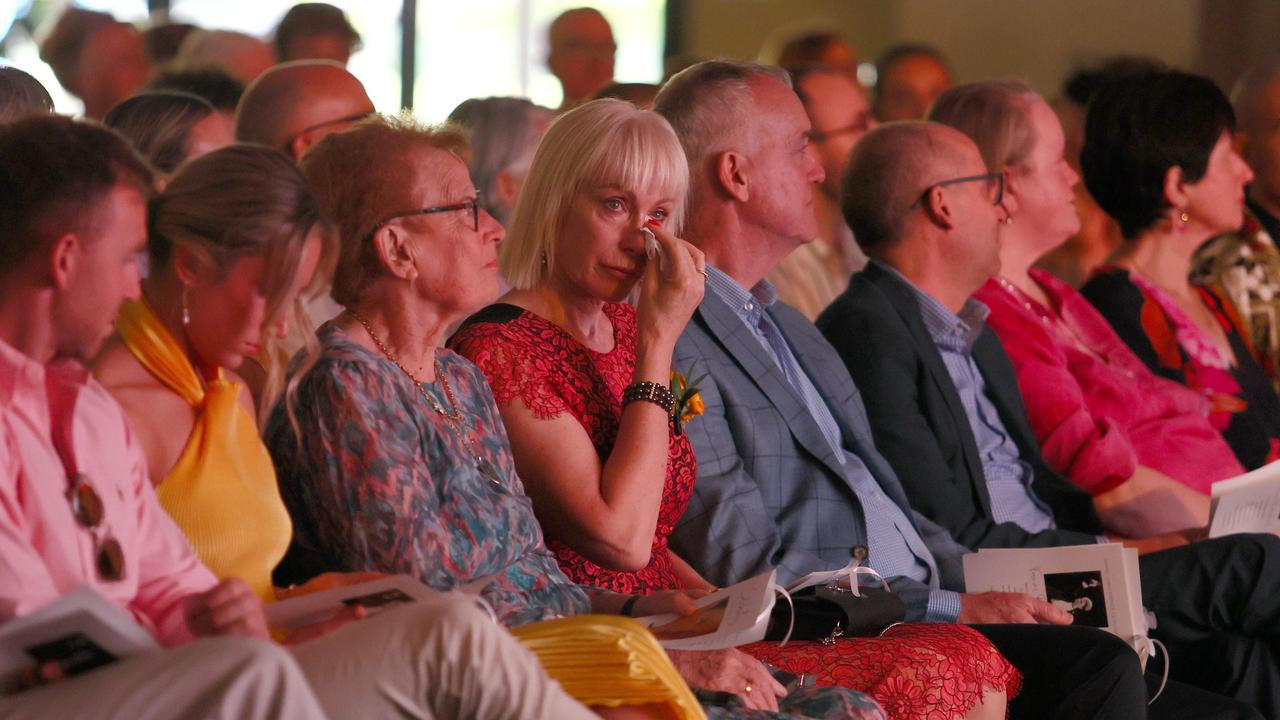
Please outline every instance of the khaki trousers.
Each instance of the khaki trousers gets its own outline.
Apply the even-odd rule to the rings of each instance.
[[[384,718],[506,720],[584,720],[597,718],[547,676],[537,658],[477,607],[472,599],[458,594],[443,594],[439,597],[388,610],[292,648],[293,655],[332,720]]]
[[[325,714],[289,652],[270,642],[244,638],[224,637],[200,639],[177,648],[121,661],[85,674],[0,699],[0,718],[7,720],[175,720],[184,719],[251,720],[323,720]]]

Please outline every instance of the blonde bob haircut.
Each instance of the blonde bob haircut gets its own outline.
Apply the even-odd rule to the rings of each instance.
[[[665,227],[678,234],[682,226],[689,171],[681,145],[667,121],[657,114],[613,98],[587,102],[552,122],[536,151],[506,237],[499,250],[499,268],[502,275],[515,289],[528,289],[538,284],[554,267],[555,250],[568,209],[578,192],[591,187],[614,186],[627,191],[643,190],[672,198],[672,206]]]
[[[1000,81],[986,81],[967,84],[951,88],[938,97],[930,108],[928,120],[950,126],[971,138],[978,147],[985,165],[990,172],[1002,172],[1006,167],[1019,165],[1027,159],[1037,140],[1028,114],[1033,104],[1043,99],[1028,85],[1020,82]]]

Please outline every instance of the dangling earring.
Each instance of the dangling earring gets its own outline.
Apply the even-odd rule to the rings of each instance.
[[[189,327],[190,319],[188,305],[188,288],[184,285],[181,292],[181,320],[184,328]]]
[[[1190,218],[1189,214],[1184,210],[1178,209],[1178,222],[1175,227],[1176,233],[1185,233],[1187,228],[1187,223],[1189,222]]]
[[[1011,215],[1008,215],[1001,221],[1005,226],[1013,224],[1013,218]]]

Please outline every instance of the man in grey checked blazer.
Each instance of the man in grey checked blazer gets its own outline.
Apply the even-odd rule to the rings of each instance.
[[[692,67],[667,82],[654,109],[669,120],[683,144],[691,169],[687,238],[707,254],[708,291],[677,345],[672,367],[690,376],[705,375],[700,385],[706,412],[684,426],[697,453],[698,477],[690,504],[671,537],[672,549],[713,583],[730,584],[775,567],[783,583],[814,571],[838,569],[853,561],[878,569],[905,602],[908,621],[991,623],[977,626],[1024,675],[1023,691],[1011,707],[1016,718],[1126,718],[1147,716],[1146,691],[1134,653],[1117,638],[1093,629],[1066,626],[1071,617],[1041,600],[1014,593],[964,594],[960,556],[967,552],[943,528],[912,512],[897,476],[875,447],[860,395],[837,352],[799,312],[777,301],[764,275],[790,251],[817,236],[810,190],[824,175],[813,151],[809,121],[783,73],[768,67],[712,60]],[[1200,699],[1194,717],[1257,717],[1220,711],[1217,696],[1196,696],[1197,690],[1178,687],[1175,701],[1159,703],[1182,712]]]

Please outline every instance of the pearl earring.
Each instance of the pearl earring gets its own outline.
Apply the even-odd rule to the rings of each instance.
[[[188,304],[188,291],[186,286],[183,286],[181,294],[181,316],[182,324],[184,328],[188,326],[190,322],[190,318]]]

